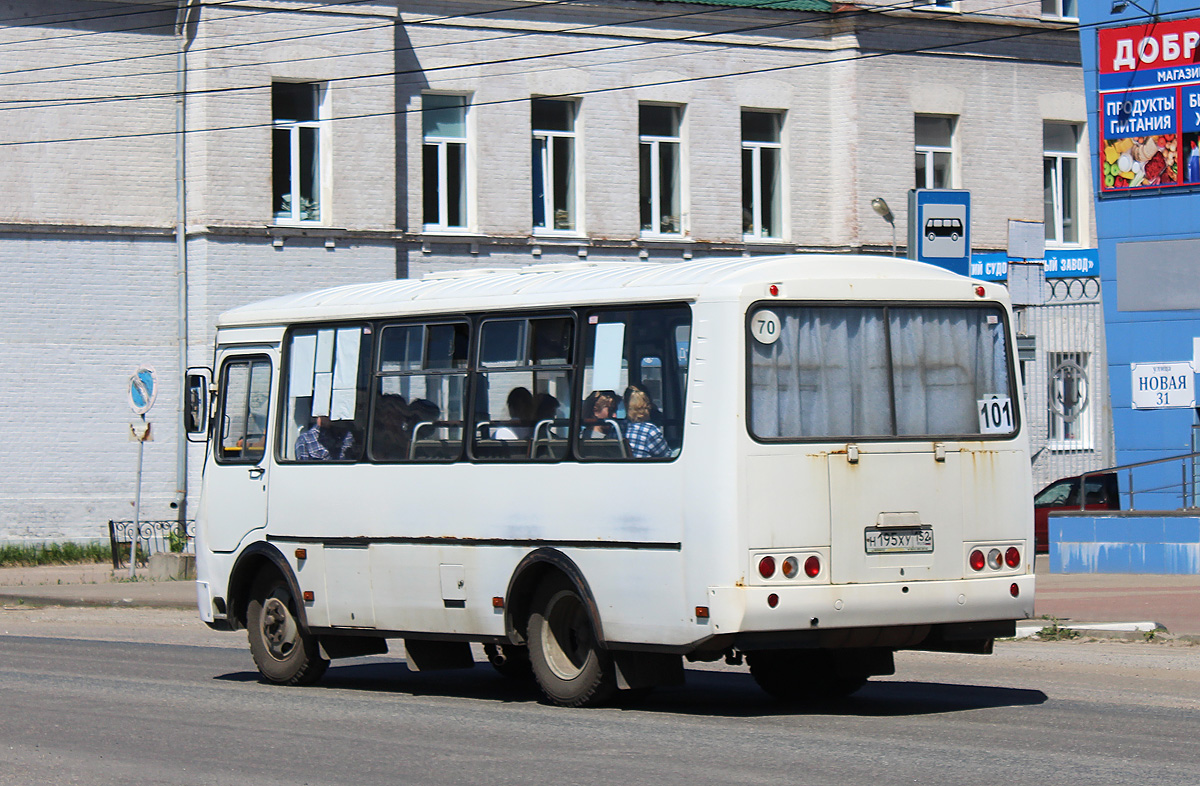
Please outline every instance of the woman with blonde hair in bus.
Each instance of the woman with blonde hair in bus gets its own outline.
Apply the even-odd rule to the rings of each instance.
[[[649,421],[652,405],[649,395],[639,388],[631,386],[625,393],[627,423],[624,428],[624,437],[634,458],[667,457],[671,452],[660,427]]]

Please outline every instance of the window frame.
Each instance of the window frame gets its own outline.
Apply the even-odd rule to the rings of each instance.
[[[1091,398],[1088,379],[1088,371],[1092,353],[1084,350],[1070,350],[1047,352],[1047,421],[1046,444],[1047,449],[1055,453],[1090,452],[1095,451],[1095,435],[1090,410]],[[1063,363],[1068,361],[1076,363],[1083,373],[1085,388],[1085,405],[1077,414],[1074,419],[1069,421],[1049,403],[1055,400],[1057,386],[1061,384],[1054,372]],[[1063,436],[1071,424],[1077,424],[1079,429],[1078,435],[1074,437]]]
[[[421,203],[422,209],[422,232],[429,233],[462,234],[470,232],[474,220],[473,201],[473,191],[474,185],[472,160],[473,150],[471,143],[473,117],[471,95],[462,93],[422,92],[421,130],[422,152]],[[463,122],[463,134],[459,137],[435,134],[426,134],[424,127],[427,96],[454,97],[462,100]],[[458,186],[461,190],[461,223],[449,224],[450,212],[449,188],[450,182],[449,145],[462,145],[462,170]],[[427,222],[424,213],[427,195],[426,187],[429,176],[424,164],[426,150],[431,147],[436,148],[438,213],[436,222]]]
[[[472,362],[471,354],[476,327],[472,320],[462,315],[445,314],[441,315],[417,316],[374,321],[373,326],[376,337],[370,369],[369,392],[370,397],[366,428],[367,432],[365,453],[361,461],[379,464],[443,464],[463,461],[470,417]],[[376,443],[376,415],[379,402],[381,381],[386,378],[418,377],[462,377],[463,391],[460,404],[463,410],[457,455],[446,458],[379,458],[375,457]],[[420,368],[384,372],[382,362],[386,333],[389,329],[418,327],[423,329]],[[429,366],[428,350],[429,328],[445,326],[465,326],[467,336],[467,351],[464,365],[460,367],[437,368]],[[416,437],[415,433],[408,436],[411,441]]]
[[[351,319],[332,322],[296,322],[288,325],[281,342],[280,365],[280,379],[276,399],[273,455],[276,463],[282,465],[341,465],[369,463],[366,452],[372,413],[373,397],[370,387],[378,341],[377,322],[370,319]],[[356,378],[356,399],[354,424],[358,425],[358,413],[363,412],[362,433],[359,437],[356,457],[317,461],[296,459],[294,438],[287,434],[288,419],[293,415],[290,403],[293,347],[296,334],[326,330],[338,331],[347,328],[358,328],[360,345],[358,358],[359,372]],[[364,352],[367,356],[367,375],[364,381],[362,375]],[[365,392],[359,385],[365,381],[366,386]],[[364,350],[363,343],[369,344]]]
[[[1024,428],[1021,407],[1016,403],[1021,393],[1017,376],[1015,344],[1010,342],[1012,331],[1008,312],[999,303],[986,301],[936,301],[852,300],[848,301],[824,300],[765,301],[759,300],[752,303],[746,308],[744,326],[744,419],[746,432],[753,441],[762,444],[834,443],[902,443],[927,442],[931,440],[960,442],[969,441],[1006,441],[1016,439]],[[1007,433],[889,435],[839,435],[768,437],[755,434],[753,427],[753,396],[754,390],[752,354],[755,341],[751,329],[754,315],[763,308],[770,310],[788,308],[846,308],[881,309],[885,311],[884,326],[891,321],[885,317],[887,310],[892,308],[911,309],[935,308],[985,309],[997,311],[1000,316],[1008,349],[1006,356],[1009,400],[1013,403],[1013,430]],[[889,396],[895,409],[895,374],[890,371],[892,353],[889,353]]]
[[[569,438],[563,455],[538,458],[531,455],[486,457],[478,454],[479,430],[482,425],[492,423],[490,408],[486,410],[490,419],[481,419],[480,397],[484,387],[480,382],[487,374],[528,373],[535,379],[539,373],[562,373],[567,375],[569,392],[568,416],[573,422],[575,415],[574,399],[579,385],[580,313],[575,308],[525,311],[476,313],[472,320],[467,407],[464,417],[464,437],[466,456],[471,463],[486,464],[547,464],[574,460],[572,448],[574,441]],[[505,322],[524,322],[522,355],[523,361],[519,364],[484,365],[481,355],[486,325]],[[541,364],[534,362],[534,333],[531,322],[567,319],[571,328],[570,356],[565,363],[551,363]],[[530,450],[537,435],[530,435]],[[536,389],[529,392],[538,395]]]
[[[218,398],[216,410],[217,416],[213,425],[213,456],[216,463],[222,465],[261,465],[268,455],[266,441],[271,433],[271,419],[275,411],[271,390],[275,380],[275,373],[270,356],[261,352],[231,354],[222,359],[218,380]],[[265,406],[264,442],[262,450],[252,458],[239,457],[231,458],[225,455],[225,448],[223,444],[226,412],[229,399],[229,372],[232,367],[245,364],[250,375],[247,379],[247,395],[253,378],[253,367],[261,362],[266,368],[268,373]],[[244,436],[251,412],[250,399],[248,394],[242,415]]]
[[[638,107],[639,214],[641,204],[648,199],[650,203],[650,229],[645,228],[639,215],[640,237],[678,239],[687,235],[686,218],[687,213],[686,200],[688,180],[685,163],[685,133],[686,105],[650,102],[639,102]],[[664,213],[662,187],[661,156],[664,145],[673,145],[675,174],[674,187],[677,191],[678,225],[675,231],[662,232]],[[640,130],[642,107],[661,107],[674,111],[677,130],[677,136],[643,134]],[[649,150],[650,170],[648,174],[648,183],[642,181],[641,163],[643,151],[647,146]],[[650,194],[644,193],[648,185]]]
[[[534,154],[540,156],[543,225],[538,225],[535,219],[531,221],[534,234],[577,236],[584,233],[581,220],[583,213],[581,209],[583,198],[579,126],[580,102],[575,99],[535,97],[530,98],[531,118],[531,138],[535,147]],[[556,162],[555,143],[558,139],[568,141],[571,156],[569,176],[570,180],[569,193],[563,195],[568,205],[568,227],[560,228],[556,226],[555,205],[559,196],[555,187],[556,179],[555,166]],[[570,130],[565,131],[539,128],[533,122],[533,104],[539,101],[567,105],[570,109]],[[534,198],[538,192],[539,183],[532,182]]]
[[[928,113],[915,113],[913,117],[914,139],[914,183],[915,179],[915,156],[921,156],[924,160],[925,183],[916,183],[916,189],[957,188],[959,180],[958,171],[958,157],[956,153],[958,138],[959,116]],[[946,146],[923,143],[917,140],[916,129],[918,118],[927,118],[948,119],[950,123],[950,144]],[[947,182],[941,185],[937,184],[935,178],[936,169],[935,165],[936,157],[939,153],[948,155]]]
[[[1041,14],[1042,18],[1057,20],[1078,21],[1078,0],[1042,0],[1041,6],[1042,6]],[[1072,4],[1076,7],[1073,14],[1067,14],[1068,9],[1067,6]],[[1047,5],[1055,6],[1051,9],[1047,10]]]
[[[1081,124],[1045,121],[1043,125],[1043,166],[1044,180],[1043,193],[1051,195],[1051,202],[1043,205],[1049,209],[1044,216],[1045,223],[1047,245],[1054,247],[1078,247],[1083,245],[1081,184],[1080,172],[1082,157],[1079,150],[1082,133]],[[1076,139],[1074,152],[1048,150],[1044,140],[1047,126],[1056,126],[1070,129]],[[1075,240],[1065,240],[1068,218],[1064,214],[1066,203],[1065,198],[1069,198],[1075,214],[1069,219],[1073,224]],[[1070,183],[1064,183],[1064,164],[1067,160],[1073,164],[1073,171]],[[1051,177],[1051,184],[1045,184],[1045,177],[1048,173]]]
[[[291,195],[301,194],[301,199],[291,198],[290,203],[290,215],[282,215],[275,204],[272,209],[273,222],[277,225],[325,225],[329,223],[329,187],[331,163],[330,144],[329,88],[327,82],[309,81],[271,80],[272,92],[277,84],[307,85],[314,88],[317,119],[313,120],[296,120],[276,117],[272,107],[272,123],[273,169],[274,165],[274,142],[276,131],[286,131],[289,136],[289,175]],[[317,218],[303,218],[304,207],[302,203],[301,173],[303,169],[301,158],[301,138],[305,129],[314,130],[316,137],[315,169],[318,181],[315,187]],[[274,185],[276,173],[272,171],[272,181]],[[276,199],[272,185],[272,200]]]
[[[751,155],[750,188],[751,203],[749,207],[752,231],[746,232],[743,225],[743,240],[748,242],[759,241],[781,241],[788,235],[784,227],[786,214],[785,208],[787,191],[786,176],[788,169],[784,160],[784,133],[787,111],[742,108],[741,113],[743,124],[747,115],[761,115],[774,117],[776,125],[776,140],[772,142],[748,140],[743,129],[741,136],[741,148],[743,155],[743,215],[747,209],[745,202],[746,163],[745,155],[748,151]],[[775,234],[768,234],[764,229],[764,216],[767,210],[763,203],[763,183],[764,167],[762,163],[763,151],[768,149],[776,152],[774,177],[776,185],[771,212],[777,225]]]

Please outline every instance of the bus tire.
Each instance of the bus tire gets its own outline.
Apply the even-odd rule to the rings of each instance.
[[[252,587],[247,610],[248,639],[253,660],[260,673],[267,681],[278,684],[302,685],[314,683],[324,674],[329,662],[321,656],[316,637],[301,628],[296,612],[295,602],[288,584],[281,576],[271,570],[259,574]]]
[[[533,676],[528,648],[511,644],[494,644],[488,643],[483,645],[484,652],[489,662],[497,672],[507,678],[522,680],[531,680]]]
[[[833,657],[826,651],[790,650],[767,650],[747,653],[747,662],[754,680],[767,693],[780,700],[795,704],[826,702],[846,697],[863,687],[867,680],[866,676],[840,674],[835,665]]]
[[[552,576],[541,584],[534,596],[528,625],[529,657],[534,677],[547,699],[554,704],[571,707],[596,706],[609,700],[616,691],[616,677],[611,657],[598,643],[585,603],[577,590],[564,576]]]

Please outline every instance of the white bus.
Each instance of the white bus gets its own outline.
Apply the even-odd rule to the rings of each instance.
[[[266,681],[297,685],[319,679],[330,659],[387,652],[387,639],[403,639],[407,666],[416,670],[471,667],[473,642],[506,674],[532,673],[549,701],[574,706],[601,703],[618,691],[681,683],[684,660],[745,662],[764,690],[789,701],[848,695],[873,675],[893,674],[896,649],[984,653],[1034,611],[1031,476],[1006,289],[887,256],[809,255],[661,263],[580,263],[437,275],[283,297],[229,311],[218,319],[214,367],[190,377],[192,431],[209,440],[196,537],[199,615],[213,628],[247,630],[253,659]]]

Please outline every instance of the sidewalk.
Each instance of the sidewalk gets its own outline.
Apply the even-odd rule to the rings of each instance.
[[[1086,628],[1088,623],[1156,622],[1175,635],[1200,636],[1200,575],[1078,574],[1049,574],[1048,559],[1042,557],[1036,563],[1037,588],[1035,615],[1057,618],[1061,623]],[[107,564],[26,568],[0,568],[0,606],[22,603],[33,605],[157,607],[196,609],[195,584],[191,581],[152,581],[145,578],[147,571],[139,568],[137,581],[128,581],[126,569],[115,573]]]
[[[196,609],[196,593],[194,580],[152,581],[146,578],[148,571],[144,568],[138,568],[136,580],[129,581],[127,568],[115,573],[109,564],[84,564],[80,565],[0,568],[0,606],[19,604],[45,606],[110,606]]]
[[[1086,623],[1157,622],[1171,634],[1182,636],[1200,636],[1200,575],[1104,574],[1049,574],[1049,558],[1042,554],[1035,563],[1036,585],[1035,615],[1052,617],[1068,622],[1073,626],[1086,628]]]

